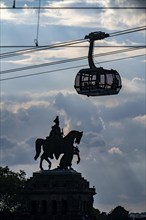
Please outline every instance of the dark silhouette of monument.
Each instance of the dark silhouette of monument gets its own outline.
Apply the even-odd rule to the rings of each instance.
[[[26,209],[30,214],[30,220],[38,220],[81,220],[90,219],[91,214],[93,207],[93,197],[95,194],[95,188],[90,188],[88,181],[82,177],[81,173],[75,171],[72,167],[72,160],[74,155],[77,155],[77,163],[81,162],[80,161],[79,148],[73,144],[79,144],[81,140],[83,133],[75,130],[71,131],[63,138],[63,130],[60,129],[59,124],[59,119],[58,115],[54,121],[55,125],[53,126],[51,131],[49,135],[46,139],[36,139],[36,154],[34,158],[36,160],[39,156],[41,152],[41,149],[43,149],[40,159],[40,171],[32,173],[34,174],[27,182],[24,192],[26,200]],[[51,163],[50,159],[54,158],[58,160],[61,155],[61,157],[58,168],[51,170]],[[49,170],[43,170],[42,164],[43,160],[47,161],[49,165]]]

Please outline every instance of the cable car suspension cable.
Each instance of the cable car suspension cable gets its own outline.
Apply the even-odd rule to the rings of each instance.
[[[133,28],[123,30],[111,33],[110,34],[110,35],[115,34],[119,34],[119,33],[131,31],[136,30],[143,28],[146,28],[146,25],[142,25],[144,26],[141,26]]]
[[[77,61],[85,59],[87,59],[87,56],[84,56],[80,57],[68,59],[56,61],[51,62],[47,63],[39,64],[28,66],[26,66],[18,68],[10,69],[2,71],[1,71],[0,75],[9,73],[14,72],[32,69],[36,68],[45,67],[47,66],[61,64],[71,62]],[[139,50],[144,48],[130,48],[128,49],[118,50],[117,52],[117,50],[109,52],[107,52],[99,54],[94,54],[94,57],[97,57],[109,55],[113,55],[119,53],[127,52],[131,51],[130,52],[134,50]]]
[[[38,46],[38,47],[34,49],[35,48],[31,48],[26,50],[13,51],[13,52],[4,53],[0,55],[0,59],[6,58],[10,57],[15,56],[26,54],[40,51],[45,50],[57,48],[68,46],[75,45],[73,44],[78,44],[86,42],[86,40],[84,39],[79,39],[81,40],[76,40],[72,41],[64,42],[56,44],[44,46]]]
[[[1,79],[0,80],[1,81],[13,80],[14,79],[23,78],[27,77],[40,75],[48,73],[58,72],[66,70],[78,68],[82,67],[86,67],[88,65],[84,64],[86,65],[82,65],[70,67],[57,69],[48,71],[41,72],[29,74],[27,74],[19,76],[9,77]],[[144,56],[146,55],[146,53],[138,55],[137,55],[126,57],[116,59],[112,60],[102,61],[99,63],[104,63],[116,61],[124,60],[126,59],[139,57]]]
[[[85,39],[81,39],[72,41],[64,42],[57,44],[41,46],[36,47],[32,47],[25,50],[21,50],[10,52],[0,54],[0,58],[6,58],[2,56],[5,56],[11,54],[15,53],[14,54],[14,56],[22,55],[26,53],[30,53],[35,52],[42,50],[50,49],[60,47],[69,46],[69,43],[73,43],[73,44],[85,42]],[[124,34],[132,33],[134,32],[141,31],[146,29],[146,26],[140,26],[142,27],[138,27],[134,28],[121,31],[115,32],[109,34],[109,37],[118,36]],[[11,47],[9,46],[0,46],[1,47]],[[16,47],[20,47],[22,46],[18,46]],[[15,47],[14,45],[13,47]]]
[[[54,7],[56,6],[41,6],[41,9],[48,10],[52,9],[53,10],[61,9],[66,10],[90,10],[88,9],[93,10],[105,10],[109,9],[120,10],[126,10],[130,9],[134,10],[135,9],[139,10],[146,9],[146,7],[144,6],[140,7],[142,6],[110,6],[106,7],[102,6],[97,7],[93,6],[61,6],[63,7],[58,6]],[[31,10],[36,9],[38,9],[38,7],[32,6],[31,7],[27,6],[28,7],[22,6],[17,7],[13,8],[17,10],[27,9]],[[6,7],[2,7],[4,6],[0,7],[0,9],[12,9],[12,8],[8,6]]]
[[[120,35],[127,34],[140,31],[146,30],[146,26],[142,27],[144,28],[140,28],[132,30],[128,29],[131,31],[126,30],[128,31],[121,31],[120,33],[116,33],[116,31],[114,35],[114,33],[108,35],[111,35],[109,37],[119,36]]]

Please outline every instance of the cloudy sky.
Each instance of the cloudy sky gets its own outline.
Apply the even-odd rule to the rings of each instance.
[[[94,52],[100,56],[95,57],[96,65],[108,69],[116,69],[121,75],[123,87],[119,94],[115,96],[97,97],[89,97],[78,95],[74,89],[74,79],[77,73],[82,67],[76,67],[82,65],[88,65],[87,59],[47,66],[10,72],[2,72],[0,84],[1,92],[1,122],[0,127],[1,135],[0,140],[1,166],[8,166],[15,171],[22,169],[26,172],[28,177],[34,172],[39,170],[39,161],[34,161],[35,149],[34,143],[37,138],[45,138],[48,134],[57,114],[60,118],[60,125],[66,135],[72,129],[85,132],[79,146],[81,158],[80,164],[76,166],[76,158],[74,158],[73,165],[74,169],[82,173],[82,176],[89,180],[91,187],[95,186],[97,193],[94,198],[94,207],[102,211],[109,211],[118,205],[121,205],[131,212],[138,211],[146,211],[146,207],[145,196],[146,192],[145,183],[146,178],[145,137],[146,118],[145,105],[145,81],[146,63],[145,56],[139,56],[145,54],[145,49],[130,50],[120,53],[114,54],[113,51],[118,50],[130,49],[124,46],[134,46],[145,45],[145,31],[140,31],[112,37],[96,42],[96,45],[108,47],[96,47]],[[58,7],[57,9],[42,9],[40,12],[38,39],[39,46],[51,45],[82,39],[91,32],[96,31],[103,31],[107,33],[113,33],[146,25],[146,14],[144,9],[105,9],[105,7],[146,7],[145,0],[73,0],[75,1],[67,0],[53,1],[41,0],[41,6],[54,7]],[[78,47],[62,47],[35,52],[25,51],[31,48],[35,49],[35,45],[34,41],[37,37],[38,9],[29,9],[29,7],[36,7],[40,4],[38,0],[32,0],[26,1],[20,0],[16,0],[16,7],[22,7],[22,9],[12,9],[13,0],[2,0],[0,4],[2,8],[0,12],[1,20],[1,46],[17,46],[15,47],[1,47],[1,69],[2,71],[37,65],[51,62],[87,56],[88,50],[88,42],[78,44]],[[3,79],[41,73],[43,74],[28,77],[5,80]],[[59,7],[80,7],[86,7],[86,9],[60,9]],[[58,165],[58,161],[52,160],[52,167],[54,168]],[[138,57],[114,61],[114,60],[131,56],[136,56]],[[111,55],[101,56],[102,53],[112,51]],[[67,70],[53,71],[60,69],[69,68],[75,67]],[[47,170],[47,165],[44,161],[43,167]],[[89,9],[89,7],[96,7],[96,9]],[[97,7],[104,7],[101,9],[97,9]],[[111,62],[104,62],[111,60]]]

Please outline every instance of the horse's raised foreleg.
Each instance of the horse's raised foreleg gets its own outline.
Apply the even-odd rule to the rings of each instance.
[[[78,155],[77,156],[77,160],[78,158],[77,163],[78,165],[80,162],[80,156],[78,152],[74,154]]]
[[[79,147],[73,147],[73,151],[74,149],[73,154],[76,155],[77,155],[77,160],[78,158],[77,163],[77,164],[80,163],[80,157],[79,152],[80,152],[78,148]]]

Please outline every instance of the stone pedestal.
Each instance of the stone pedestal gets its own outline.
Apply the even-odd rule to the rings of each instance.
[[[55,169],[53,170],[46,170],[38,172],[33,173],[33,177],[30,178],[26,186],[25,191],[27,206],[31,215],[31,220],[38,220],[36,219],[43,220],[47,219],[50,220],[74,220],[89,219],[90,213],[93,207],[93,195],[95,195],[95,188],[89,188],[89,182],[82,177],[81,174],[73,170],[65,170]]]

